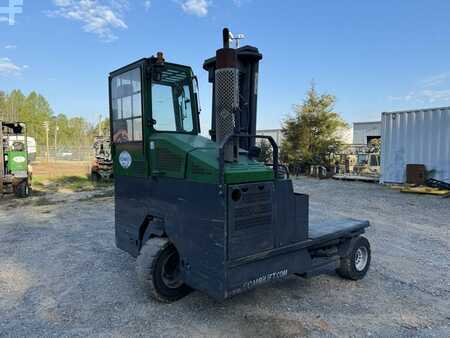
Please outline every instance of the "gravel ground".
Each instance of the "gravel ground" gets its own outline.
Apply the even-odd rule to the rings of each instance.
[[[0,336],[167,336],[241,336],[248,337],[265,336],[284,337],[307,336],[319,337],[342,336],[399,336],[450,337],[450,232],[450,200],[432,196],[408,195],[374,184],[325,180],[300,179],[295,182],[295,191],[310,193],[311,221],[338,217],[366,218],[373,223],[367,234],[373,249],[372,267],[365,279],[355,283],[340,279],[332,272],[307,279],[292,277],[287,280],[264,286],[226,301],[217,302],[198,291],[173,304],[162,304],[143,298],[134,274],[134,259],[114,247],[113,216],[113,200],[109,191],[75,193],[63,192],[34,197],[26,201],[0,200]]]

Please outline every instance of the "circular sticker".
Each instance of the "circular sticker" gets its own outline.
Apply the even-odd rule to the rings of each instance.
[[[13,159],[14,162],[18,163],[22,163],[26,161],[26,158],[23,156],[15,156]]]
[[[121,166],[125,169],[127,169],[131,166],[132,162],[132,158],[129,152],[127,151],[122,151],[119,156],[119,162]]]

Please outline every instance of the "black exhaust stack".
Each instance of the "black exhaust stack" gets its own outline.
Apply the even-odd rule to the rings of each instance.
[[[224,130],[222,127],[222,119],[219,115],[221,110],[217,105],[218,101],[222,102],[224,96],[228,96],[232,91],[231,102],[226,103],[230,106],[238,107],[233,111],[232,128],[226,123],[225,135],[228,135],[227,131],[237,132],[246,135],[256,135],[257,105],[257,92],[259,61],[263,58],[257,48],[248,45],[237,49],[230,48],[229,30],[226,27],[223,31],[223,48],[217,50],[215,57],[205,60],[203,67],[209,74],[209,82],[213,84],[212,107],[212,122],[210,134],[212,140],[220,143],[224,136]],[[220,91],[218,89],[216,70],[232,69],[237,70],[237,76],[233,78],[237,84],[230,88],[230,84],[221,84]],[[234,148],[239,147],[248,151],[255,143],[255,139],[241,138],[239,144],[229,144]],[[223,91],[223,87],[228,88]]]
[[[236,133],[240,122],[237,120],[239,107],[239,71],[237,64],[236,50],[229,47],[229,40],[230,38],[229,31],[226,27],[223,31],[223,48],[216,51],[216,57],[215,82],[214,103],[215,112],[216,142],[219,144],[230,135]],[[239,141],[237,138],[230,141],[224,148],[224,160],[228,162],[238,161]]]

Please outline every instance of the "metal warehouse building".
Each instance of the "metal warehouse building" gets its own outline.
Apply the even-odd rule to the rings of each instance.
[[[376,121],[374,122],[357,122],[353,123],[353,143],[360,145],[366,145],[373,139],[381,137],[381,121]]]
[[[381,130],[382,143],[381,156],[381,183],[404,183],[406,180],[406,164],[424,164],[427,171],[432,171],[432,177],[436,179],[450,183],[450,107],[382,113]]]
[[[283,138],[282,130],[280,129],[260,129],[262,130],[257,130],[257,134],[259,135],[270,136],[274,139],[278,146],[281,147],[282,142]]]
[[[282,129],[259,129],[261,130],[257,130],[256,134],[258,135],[271,136],[276,142],[279,147],[281,147],[284,136],[283,135]],[[337,132],[337,137],[345,144],[352,144],[353,136],[353,134],[352,129],[348,128],[340,128]]]

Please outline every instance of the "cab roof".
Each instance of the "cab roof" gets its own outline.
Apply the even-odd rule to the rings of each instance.
[[[109,73],[110,78],[111,77],[120,74],[138,66],[142,64],[148,63],[150,65],[154,64],[156,60],[157,59],[153,56],[149,58],[142,58],[129,64],[116,69]],[[164,62],[164,65],[183,68],[189,69],[192,73],[192,69],[190,66],[179,64],[167,62]]]

